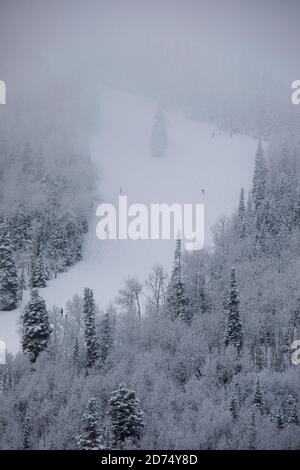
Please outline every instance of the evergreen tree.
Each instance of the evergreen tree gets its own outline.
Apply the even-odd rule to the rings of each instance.
[[[279,430],[282,430],[284,428],[284,424],[282,412],[281,408],[280,407],[276,416],[276,425]]]
[[[34,265],[31,284],[33,288],[44,288],[46,287],[46,283],[48,276],[44,264],[42,255],[38,256]]]
[[[246,235],[253,235],[255,230],[254,223],[255,219],[253,207],[251,191],[249,191],[248,196],[246,207],[245,218],[245,229]]]
[[[183,283],[181,279],[181,240],[179,237],[176,242],[174,261],[170,284],[169,283],[167,294],[167,311],[172,320],[174,320],[177,318],[188,324],[191,324],[192,316],[191,309],[189,309],[189,302],[185,292],[185,288]]]
[[[99,424],[98,413],[99,415],[97,400],[93,397],[89,399],[86,410],[83,416],[83,427],[82,432],[77,438],[77,444],[80,450],[103,450],[105,447],[103,441],[102,433],[99,428]]]
[[[236,279],[235,268],[232,268],[231,277],[231,283],[228,301],[227,302],[227,322],[225,336],[225,347],[232,345],[236,348],[239,353],[242,348],[243,344],[243,338],[242,325],[240,320],[239,309],[239,300]]]
[[[76,337],[73,345],[72,352],[72,362],[76,369],[79,365],[79,344],[78,337]]]
[[[296,227],[300,227],[300,186],[298,183],[295,194],[293,206],[293,219],[294,224]]]
[[[50,262],[50,266],[54,273],[54,277],[56,278],[58,273],[63,271],[65,268],[65,253],[67,241],[66,240],[66,234],[65,225],[63,220],[56,219],[54,213],[52,216],[53,221],[51,225],[50,236],[49,242],[47,248],[47,255]]]
[[[95,322],[96,309],[92,290],[88,288],[85,288],[84,293],[84,297],[83,304],[84,314],[85,328],[84,332],[86,348],[86,364],[88,368],[93,367],[98,359],[99,353],[98,340],[97,342]]]
[[[256,448],[256,415],[255,410],[253,407],[251,410],[250,419],[249,438],[249,449],[251,450],[255,450]]]
[[[19,281],[19,300],[22,300],[23,296],[23,291],[26,290],[26,282],[25,277],[24,266],[22,266],[21,275]]]
[[[31,293],[31,298],[25,309],[24,313],[22,315],[22,348],[25,354],[27,354],[30,358],[31,362],[35,362],[40,353],[47,348],[51,331],[45,302],[39,295],[37,290],[33,289]]]
[[[229,409],[232,416],[233,421],[236,421],[238,416],[238,405],[235,393],[233,393],[231,397],[230,403],[229,405]]]
[[[13,310],[17,307],[19,283],[18,282],[18,276],[16,266],[14,261],[12,245],[7,224],[3,221],[0,221],[0,310]]]
[[[160,158],[164,156],[167,145],[167,135],[165,119],[162,109],[158,106],[156,113],[152,130],[150,143],[152,155],[155,157]]]
[[[111,309],[107,309],[103,316],[100,323],[99,332],[99,357],[101,362],[104,364],[113,345],[113,331],[114,327]]]
[[[28,416],[26,416],[24,420],[23,427],[23,449],[26,450],[30,449],[30,420]]]
[[[254,206],[255,211],[258,211],[262,207],[264,200],[266,192],[267,178],[267,167],[262,146],[260,139],[258,149],[256,155],[254,175],[253,181],[253,185],[252,194]]]
[[[245,219],[246,215],[245,200],[244,194],[244,190],[242,187],[240,195],[240,199],[238,209],[238,214],[237,218],[238,224],[238,232],[240,239],[241,239],[245,238],[246,234],[246,223]]]
[[[126,439],[130,438],[134,440],[139,440],[142,435],[144,427],[144,419],[142,409],[141,411],[139,402],[136,398],[135,392],[127,389],[124,384],[120,384],[117,390],[113,391],[109,400],[109,414],[112,426],[111,428],[116,444],[122,444]]]
[[[263,399],[263,394],[260,385],[259,377],[257,377],[256,383],[255,385],[253,397],[252,402],[253,407],[258,410],[259,410],[261,414],[263,414],[265,410],[264,400]]]
[[[299,423],[297,411],[297,402],[294,396],[293,395],[289,395],[287,399],[286,414],[286,418],[287,424],[298,425]]]

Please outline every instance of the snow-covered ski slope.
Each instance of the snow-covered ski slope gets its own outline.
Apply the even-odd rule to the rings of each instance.
[[[136,202],[147,204],[156,203],[205,203],[205,228],[206,244],[211,243],[210,226],[223,214],[230,214],[237,204],[241,186],[247,190],[250,186],[257,143],[254,139],[244,136],[233,136],[216,130],[213,126],[193,121],[172,113],[165,113],[168,137],[168,148],[164,159],[151,157],[149,141],[156,107],[154,103],[120,92],[107,91],[100,99],[100,116],[99,131],[91,140],[91,156],[95,163],[102,169],[99,189],[102,195],[102,201],[117,204],[120,191],[128,196],[128,204]],[[155,263],[163,264],[166,269],[170,269],[174,250],[174,241],[128,240],[115,240],[99,241],[95,234],[96,215],[95,222],[86,240],[83,261],[50,282],[47,288],[41,290],[41,294],[45,299],[49,308],[54,304],[61,307],[76,293],[81,294],[85,286],[92,288],[99,306],[104,309],[110,301],[114,300],[125,277],[136,276],[142,281]],[[19,338],[17,332],[17,322],[22,306],[17,311],[0,313],[0,338],[6,342],[9,351],[16,352],[19,347]],[[24,300],[28,300],[28,292]]]

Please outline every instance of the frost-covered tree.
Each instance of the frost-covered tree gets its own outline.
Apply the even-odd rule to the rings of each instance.
[[[128,277],[125,281],[124,287],[119,290],[119,294],[117,298],[117,302],[122,308],[126,312],[132,314],[137,314],[140,319],[141,314],[140,297],[143,287],[141,283],[136,279],[132,277]]]
[[[259,377],[257,377],[254,390],[252,401],[252,404],[255,409],[260,411],[261,414],[263,414],[265,410],[265,406],[263,397],[263,393],[261,389]]]
[[[253,179],[253,183],[252,196],[255,210],[258,211],[263,205],[265,197],[267,185],[267,167],[262,145],[261,140],[259,142],[258,149],[256,154],[254,175]]]
[[[34,264],[32,276],[31,284],[33,288],[45,288],[47,284],[48,275],[44,265],[44,263],[42,255],[39,255],[36,260]]]
[[[233,393],[230,400],[229,408],[233,421],[236,421],[238,416],[238,404],[237,399],[235,393]]]
[[[77,336],[74,341],[74,343],[72,349],[72,363],[76,369],[79,365],[79,342]]]
[[[155,157],[160,158],[164,156],[167,146],[167,133],[165,119],[163,111],[160,106],[158,107],[155,115],[154,122],[151,134],[150,144],[152,155]]]
[[[9,232],[8,226],[5,221],[0,221],[0,310],[12,310],[17,307],[19,283],[17,271],[14,259],[12,244]]]
[[[240,239],[241,239],[245,238],[246,234],[246,219],[245,221],[246,215],[245,199],[244,194],[244,190],[243,188],[241,189],[237,218],[238,228],[238,232]]]
[[[81,450],[102,450],[106,447],[104,445],[102,433],[99,427],[99,409],[97,401],[94,397],[91,397],[88,402],[86,410],[84,413],[83,418],[82,433],[76,438],[78,448]]]
[[[33,289],[31,293],[31,298],[22,315],[22,348],[25,354],[29,356],[31,362],[35,362],[40,353],[47,348],[51,331],[49,323],[48,314],[45,301],[39,296],[38,290]]]
[[[23,426],[23,449],[26,450],[30,449],[30,436],[31,432],[30,419],[28,416],[25,416]]]
[[[294,221],[294,225],[300,227],[300,185],[297,185],[296,194],[295,192],[293,207]]]
[[[99,329],[99,358],[102,363],[106,363],[105,362],[113,346],[114,322],[113,316],[114,312],[112,305],[105,312],[100,322]]]
[[[115,441],[116,445],[123,443],[127,439],[131,439],[135,441],[140,439],[143,433],[144,425],[144,418],[142,410],[141,411],[139,400],[137,400],[135,392],[131,390],[128,390],[124,384],[120,384],[118,388],[112,392],[109,401],[109,414],[111,421],[111,428]]]
[[[249,427],[249,449],[251,450],[255,450],[256,448],[257,443],[256,442],[257,438],[256,419],[256,413],[254,408],[252,406],[250,414]]]
[[[284,428],[284,424],[283,415],[281,407],[280,406],[276,415],[276,425],[279,430],[282,430]]]
[[[97,361],[99,354],[99,347],[97,338],[96,333],[95,318],[96,312],[96,308],[92,289],[85,288],[84,293],[83,307],[84,313],[84,320],[85,324],[84,333],[86,348],[86,364],[88,368],[93,367]]]
[[[297,409],[297,403],[296,398],[292,395],[290,394],[287,399],[286,408],[286,420],[287,424],[298,425],[299,423]]]
[[[191,311],[189,308],[189,302],[186,294],[184,285],[182,281],[182,269],[181,265],[182,261],[181,244],[181,240],[179,237],[176,241],[176,245],[174,259],[173,268],[170,282],[168,287],[167,294],[167,312],[172,320],[179,319],[188,324],[190,324],[192,319],[191,316]]]
[[[235,268],[232,268],[231,275],[231,281],[228,301],[227,302],[227,320],[224,343],[225,341],[225,347],[232,345],[240,352],[242,348],[243,344],[243,336],[242,325],[240,320],[239,305],[239,297],[237,287]]]
[[[166,290],[167,274],[164,270],[162,266],[158,265],[155,265],[146,280],[145,285],[150,294],[148,298],[149,305],[156,314],[158,314],[162,305],[164,304],[166,296]]]
[[[23,264],[21,271],[21,273],[19,281],[19,300],[22,300],[23,296],[23,292],[26,288],[26,282],[24,269],[24,265]]]

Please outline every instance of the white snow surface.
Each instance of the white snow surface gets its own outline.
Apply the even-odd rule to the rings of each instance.
[[[100,98],[100,120],[98,132],[92,137],[90,146],[92,159],[102,169],[99,190],[102,196],[98,203],[107,202],[117,205],[120,187],[127,196],[129,205],[135,202],[144,203],[150,208],[151,203],[205,203],[205,239],[207,245],[211,244],[210,226],[223,214],[229,215],[237,205],[241,187],[248,191],[253,171],[257,140],[244,136],[233,136],[215,129],[212,125],[196,122],[173,113],[165,112],[168,138],[168,147],[165,157],[161,159],[151,157],[149,141],[156,107],[155,103],[121,92],[106,91]],[[96,301],[101,309],[105,309],[109,302],[114,300],[125,278],[129,276],[135,276],[142,282],[155,263],[159,263],[170,271],[174,249],[174,241],[158,240],[110,240],[100,241],[96,238],[95,225],[97,220],[96,216],[85,242],[83,261],[75,265],[67,272],[50,281],[47,287],[39,290],[49,308],[54,305],[65,307],[66,301],[83,292],[84,287],[93,288]],[[26,291],[22,304],[14,312],[0,312],[0,339],[5,341],[9,352],[16,353],[19,349],[18,320],[29,295]],[[205,197],[201,192],[205,189]]]

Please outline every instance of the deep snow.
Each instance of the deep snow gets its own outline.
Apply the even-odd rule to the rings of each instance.
[[[91,156],[95,163],[103,169],[99,187],[104,202],[111,202],[117,205],[120,188],[128,197],[128,203],[139,202],[149,205],[153,203],[205,203],[205,230],[206,244],[211,244],[210,227],[222,214],[230,214],[237,204],[241,186],[248,190],[253,170],[257,140],[244,136],[231,136],[226,133],[216,130],[213,126],[193,121],[172,113],[165,113],[168,137],[168,148],[164,159],[151,158],[149,141],[155,110],[155,105],[143,99],[119,92],[106,92],[100,99],[100,121],[99,131],[91,140]],[[96,237],[94,223],[86,240],[84,250],[84,260],[56,279],[49,282],[49,287],[40,290],[49,307],[55,304],[61,307],[76,293],[82,293],[84,286],[92,288],[99,306],[103,308],[114,299],[126,276],[137,276],[142,282],[154,263],[163,264],[166,269],[170,269],[174,250],[174,241],[145,241],[115,240],[99,241]],[[15,353],[19,347],[19,337],[17,331],[17,322],[22,306],[15,312],[0,312],[0,338],[6,342],[9,351]],[[23,303],[29,298],[27,291]],[[205,189],[205,197],[201,194]]]

